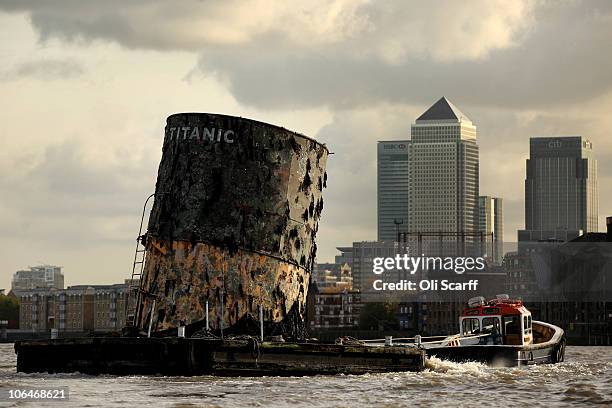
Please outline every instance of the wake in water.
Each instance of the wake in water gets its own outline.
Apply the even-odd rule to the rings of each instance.
[[[487,366],[484,364],[476,362],[467,362],[459,363],[440,359],[434,356],[433,356],[426,359],[425,366],[426,371],[440,373],[470,373],[475,374],[482,373]]]

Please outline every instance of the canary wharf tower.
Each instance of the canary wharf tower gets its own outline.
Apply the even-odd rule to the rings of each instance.
[[[534,137],[530,139],[530,156],[526,163],[525,196],[525,230],[519,230],[519,242],[529,242],[547,240],[568,241],[587,232],[594,232],[598,230],[598,195],[597,162],[594,157],[592,143],[586,138],[579,136],[565,136],[563,137]]]
[[[458,233],[473,233],[478,230],[479,164],[479,151],[476,139],[476,127],[471,120],[447,99],[443,97],[416,119],[411,128],[409,225],[411,233],[432,233],[439,232]],[[472,241],[473,237],[466,236],[461,238],[457,235],[437,239],[456,242],[459,240]]]

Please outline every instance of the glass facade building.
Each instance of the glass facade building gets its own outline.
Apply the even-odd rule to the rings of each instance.
[[[501,198],[486,196],[479,196],[479,230],[486,236],[486,256],[499,266],[502,262],[503,252],[503,230],[504,226],[503,221],[503,199]]]
[[[449,254],[453,252],[453,247],[463,254],[470,245],[458,244],[459,241],[467,243],[474,241],[474,237],[470,235],[461,237],[462,233],[475,234],[478,230],[479,164],[479,150],[476,139],[476,127],[469,118],[443,96],[414,122],[411,129],[410,163],[409,228],[412,233],[455,233],[457,236],[432,237],[434,241],[447,242],[442,249],[437,242],[439,251]]]
[[[405,230],[408,224],[409,198],[409,151],[410,141],[378,141],[377,154],[377,222],[378,228],[377,241],[392,241],[396,240],[398,229]]]
[[[598,197],[597,162],[593,156],[593,149],[590,141],[580,136],[571,137],[538,137],[530,139],[530,156],[526,163],[525,196],[525,230],[519,231],[519,242],[550,241],[568,241],[584,233],[598,231]]]

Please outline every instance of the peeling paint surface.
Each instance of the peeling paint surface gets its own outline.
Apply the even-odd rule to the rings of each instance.
[[[311,139],[279,127],[251,120],[223,115],[189,113],[172,115],[168,118],[161,162],[159,167],[155,200],[150,216],[146,238],[147,255],[137,313],[137,325],[142,328],[147,328],[154,298],[153,330],[165,330],[177,327],[180,321],[191,324],[205,320],[205,302],[209,301],[209,321],[212,329],[229,328],[247,315],[257,318],[259,304],[264,307],[264,320],[281,324],[291,311],[302,320],[312,265],[316,254],[316,235],[323,206],[322,191],[326,183],[325,166],[328,152],[326,147]]]

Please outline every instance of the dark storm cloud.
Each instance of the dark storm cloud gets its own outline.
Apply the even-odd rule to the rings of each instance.
[[[612,55],[607,51],[612,40],[612,3],[607,1],[561,2],[538,2],[519,13],[512,10],[519,2],[494,3],[486,2],[471,8],[460,2],[407,3],[403,2],[368,3],[355,6],[339,3],[347,12],[346,32],[325,26],[325,15],[315,17],[316,28],[298,11],[294,26],[287,26],[294,18],[280,12],[269,17],[263,10],[266,3],[230,2],[221,7],[214,2],[86,2],[69,0],[52,1],[3,1],[0,10],[28,12],[42,40],[55,37],[68,40],[95,39],[114,41],[126,47],[165,50],[180,49],[202,52],[197,65],[205,75],[213,72],[223,79],[239,102],[264,109],[271,108],[326,106],[339,109],[380,103],[428,103],[440,95],[462,95],[466,104],[519,108],[575,104],[608,92],[612,83]],[[329,41],[315,37],[322,29]]]
[[[612,86],[612,54],[606,51],[612,43],[612,3],[587,2],[580,5],[560,7],[558,2],[538,9],[531,30],[517,46],[494,50],[486,57],[445,62],[409,55],[400,63],[389,63],[380,58],[361,59],[350,55],[350,51],[361,46],[357,42],[346,47],[333,49],[322,52],[297,49],[280,49],[273,45],[282,43],[271,37],[263,38],[255,45],[238,49],[214,49],[203,51],[198,64],[203,72],[213,71],[226,81],[236,98],[243,103],[264,108],[299,107],[327,105],[336,108],[366,106],[382,101],[396,103],[428,103],[440,95],[461,95],[464,103],[498,107],[527,108],[575,104],[609,92]]]
[[[94,40],[113,41],[127,48],[164,50],[197,50],[207,43],[208,36],[196,34],[204,29],[208,30],[212,29],[215,18],[219,13],[222,19],[224,15],[223,9],[235,6],[240,1],[212,2],[204,2],[200,0],[186,0],[179,2],[160,0],[112,0],[98,1],[64,0],[47,1],[43,0],[4,0],[0,5],[0,10],[8,12],[27,12],[32,24],[43,42],[53,38],[73,42],[88,42]]]
[[[71,41],[101,39],[110,40],[129,45],[133,43],[129,20],[121,14],[121,1],[110,0],[102,2],[92,2],[76,0],[61,0],[52,2],[33,0],[5,0],[0,3],[0,10],[11,12],[27,12],[34,27],[38,32],[42,42],[54,37]],[[143,5],[143,1],[133,0],[132,4],[133,10]]]

